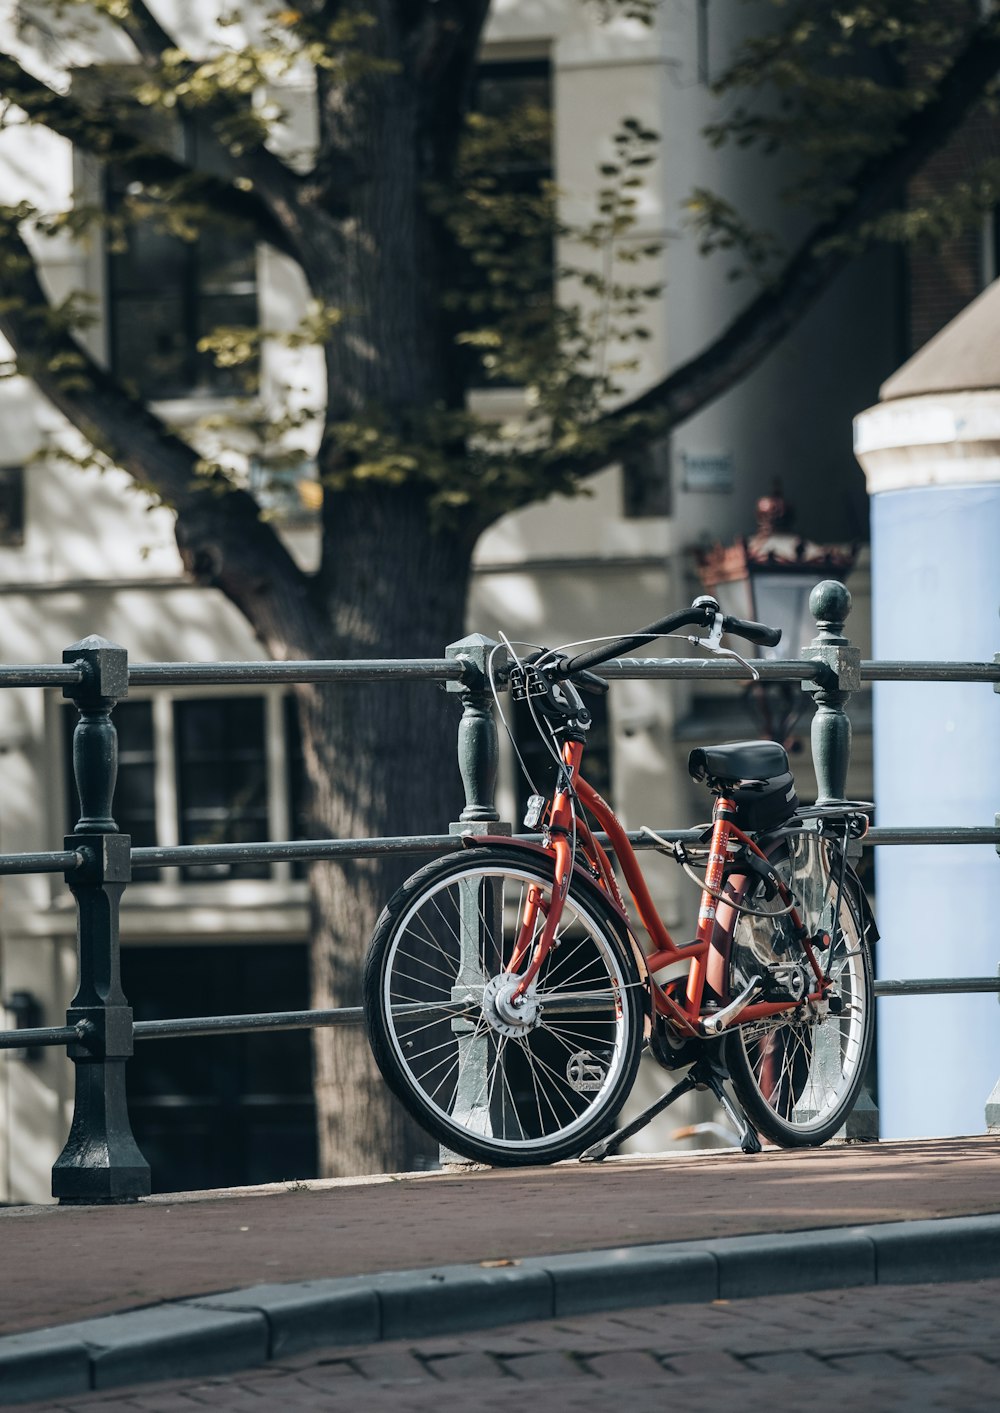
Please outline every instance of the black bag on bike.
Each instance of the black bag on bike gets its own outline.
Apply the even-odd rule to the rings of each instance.
[[[745,831],[761,831],[774,828],[792,816],[798,805],[794,781],[791,772],[786,772],[759,786],[748,786],[733,789],[731,794],[737,805],[736,821]]]

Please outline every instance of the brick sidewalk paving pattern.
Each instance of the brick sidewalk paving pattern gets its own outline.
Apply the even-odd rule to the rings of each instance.
[[[258,1369],[222,1377],[139,1386],[20,1406],[21,1413],[196,1413],[207,1408],[223,1413],[269,1413],[272,1409],[412,1413],[439,1413],[442,1407],[510,1413],[512,1401],[542,1399],[547,1413],[606,1413],[612,1397],[639,1413],[671,1407],[670,1392],[687,1413],[709,1413],[730,1405],[746,1413],[779,1413],[808,1407],[810,1413],[892,1409],[994,1413],[1000,1401],[1000,1281],[873,1287],[695,1305],[673,1305],[511,1326],[466,1335],[311,1351]]]

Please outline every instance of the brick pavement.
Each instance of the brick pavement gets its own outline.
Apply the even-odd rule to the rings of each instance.
[[[808,1406],[810,1413],[895,1409],[994,1413],[1000,1399],[1000,1278],[978,1282],[862,1288],[694,1305],[674,1305],[509,1326],[473,1334],[312,1351],[248,1372],[225,1377],[154,1384],[20,1406],[22,1413],[198,1413],[208,1407],[222,1413],[270,1413],[270,1409],[415,1413],[438,1413],[443,1406],[506,1413],[520,1401],[544,1400],[545,1413],[606,1412],[612,1400],[639,1413],[669,1407],[671,1395],[687,1413],[713,1413],[730,1404],[745,1413],[780,1413]]]
[[[0,1335],[28,1330],[164,1301],[269,1282],[283,1282],[652,1243],[988,1213],[1000,1211],[1000,1136],[984,1136],[791,1151],[767,1150],[754,1158],[723,1152],[612,1160],[602,1165],[412,1175],[280,1185],[275,1188],[155,1197],[129,1207],[0,1208],[0,1259],[15,1278],[0,1283]],[[69,1269],[86,1276],[67,1280]]]

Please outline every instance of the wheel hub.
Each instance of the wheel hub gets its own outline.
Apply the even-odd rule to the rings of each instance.
[[[541,1022],[541,1008],[537,1000],[530,992],[516,997],[514,994],[522,978],[510,973],[500,973],[491,979],[485,987],[483,997],[483,1013],[490,1026],[500,1034],[512,1038],[528,1033]]]

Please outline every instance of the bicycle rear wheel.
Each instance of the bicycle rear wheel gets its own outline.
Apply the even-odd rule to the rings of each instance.
[[[808,936],[830,936],[830,949],[816,948],[819,963],[832,979],[831,1004],[818,1014],[805,1010],[737,1028],[726,1037],[726,1059],[733,1086],[749,1118],[763,1135],[782,1147],[821,1145],[842,1127],[858,1096],[870,1053],[874,1019],[874,997],[871,958],[858,901],[860,884],[848,867],[837,907],[840,855],[827,840],[809,830],[780,844],[770,859],[791,890]],[[742,916],[735,929],[730,956],[730,994],[736,994],[755,974],[765,980],[764,998],[779,998],[801,967],[799,986],[814,987],[811,969],[788,916]],[[781,900],[764,901],[759,890],[749,902],[754,909],[781,912]]]
[[[365,1017],[371,1049],[387,1083],[417,1121],[446,1146],[477,1161],[506,1166],[549,1163],[576,1155],[609,1130],[633,1084],[643,1041],[643,985],[623,929],[595,889],[576,879],[566,899],[555,942],[522,1006],[510,997],[517,980],[507,970],[526,908],[532,918],[532,939],[541,934],[554,883],[550,865],[515,850],[484,848],[433,862],[408,880],[383,910],[370,945],[364,976]]]

